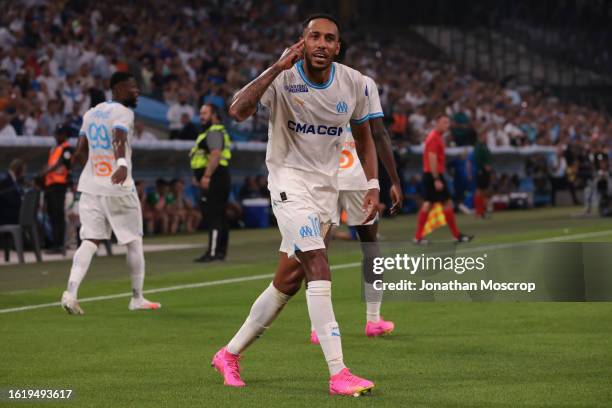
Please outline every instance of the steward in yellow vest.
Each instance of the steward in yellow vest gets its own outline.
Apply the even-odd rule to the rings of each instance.
[[[211,104],[204,104],[200,110],[200,119],[205,131],[199,135],[190,153],[193,174],[201,189],[203,219],[209,226],[209,245],[206,253],[194,261],[199,262],[207,262],[225,259],[227,251],[229,236],[229,225],[225,214],[225,210],[229,197],[231,186],[231,176],[229,170],[229,161],[231,157],[231,141],[228,133],[223,124],[217,107]]]

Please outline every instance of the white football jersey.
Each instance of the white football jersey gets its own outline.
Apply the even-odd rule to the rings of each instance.
[[[303,61],[299,61],[291,69],[283,71],[266,90],[261,99],[260,103],[270,109],[269,129],[266,162],[269,172],[268,185],[273,196],[285,192],[300,194],[309,194],[326,202],[330,195],[335,195],[332,201],[337,200],[337,178],[340,154],[346,130],[346,123],[350,121],[362,123],[368,120],[368,105],[363,75],[352,68],[333,62],[329,80],[323,84],[314,84],[309,81],[302,68]]]
[[[79,179],[78,191],[96,195],[113,196],[130,194],[135,191],[134,182],[132,178],[131,149],[131,143],[134,131],[134,114],[131,110],[120,103],[110,101],[101,103],[87,111],[83,118],[83,123],[80,133],[81,137],[87,137],[89,150],[88,159]],[[122,185],[111,183],[111,176],[118,167],[115,158],[112,142],[112,131],[117,128],[127,132],[126,152],[125,157],[128,164],[128,177]]]
[[[355,142],[351,132],[350,125],[346,125],[346,136],[340,158],[340,167],[338,175],[338,187],[339,191],[367,190],[367,180],[355,148]],[[364,80],[366,85],[369,110],[368,119],[385,117],[381,105],[377,86],[372,78],[364,75]]]

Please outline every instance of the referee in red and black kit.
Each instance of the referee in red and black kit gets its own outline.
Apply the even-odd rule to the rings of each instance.
[[[446,183],[443,176],[445,171],[445,155],[444,134],[448,132],[450,125],[450,120],[448,116],[444,115],[439,115],[435,120],[435,127],[429,134],[426,139],[423,154],[423,187],[424,201],[418,214],[418,224],[413,243],[423,245],[428,243],[423,237],[423,230],[427,220],[429,211],[434,203],[438,202],[442,203],[444,207],[443,211],[448,225],[454,238],[456,243],[468,242],[472,240],[473,236],[463,234],[459,232],[456,223],[453,205]]]

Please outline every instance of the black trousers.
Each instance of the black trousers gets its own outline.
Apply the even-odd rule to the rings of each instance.
[[[208,190],[201,189],[202,210],[203,218],[207,223],[209,227],[209,243],[207,251],[208,256],[220,258],[225,258],[228,249],[229,239],[229,225],[225,211],[228,202],[231,186],[231,176],[228,167],[224,166],[218,166],[211,178],[210,184]],[[196,179],[200,180],[206,169],[193,171]]]
[[[65,199],[67,188],[67,184],[53,184],[45,188],[45,197],[47,212],[52,229],[52,247],[59,248],[64,247],[65,227]]]

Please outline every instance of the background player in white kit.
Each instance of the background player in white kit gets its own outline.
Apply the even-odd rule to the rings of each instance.
[[[131,150],[131,141],[134,130],[134,113],[128,108],[136,106],[139,90],[135,80],[131,73],[117,72],[112,75],[110,82],[113,100],[101,103],[86,112],[84,116],[75,158],[85,164],[79,180],[78,189],[81,194],[79,205],[79,213],[81,224],[80,235],[82,242],[74,256],[67,289],[62,296],[61,305],[70,314],[84,314],[77,300],[77,292],[101,240],[110,239],[113,231],[119,243],[127,245],[127,261],[130,271],[133,294],[128,306],[129,310],[158,309],[160,304],[146,300],[142,295],[145,269],[145,265],[142,241],[142,219],[141,208],[132,177]]]
[[[335,320],[331,299],[331,277],[325,245],[331,223],[335,221],[338,196],[337,174],[345,124],[351,119],[356,146],[370,187],[362,203],[364,223],[375,217],[378,203],[377,159],[368,123],[368,106],[363,77],[358,71],[332,61],[340,51],[340,32],[337,22],[331,16],[320,15],[307,18],[303,31],[303,39],[287,50],[279,60],[236,94],[230,109],[230,115],[240,122],[255,113],[258,101],[270,108],[269,137],[266,159],[273,210],[278,222],[282,237],[280,261],[295,256],[301,262],[308,285],[307,300],[310,319],[317,331],[330,374],[329,387],[331,394],[358,395],[369,391],[375,386],[372,382],[353,375],[344,364],[338,324]],[[290,283],[279,269],[272,283],[256,300],[245,322],[233,339],[214,356],[212,364],[222,375],[226,385],[240,387],[245,385],[240,376],[239,359],[241,354],[273,321],[288,301],[300,288],[304,276]]]
[[[343,210],[347,212],[347,225],[356,228],[362,248],[363,257],[364,291],[366,303],[366,319],[365,334],[369,337],[375,337],[391,333],[394,328],[393,322],[382,319],[380,313],[383,292],[375,290],[372,284],[375,279],[382,279],[382,276],[373,274],[373,259],[379,255],[377,240],[378,227],[377,218],[365,223],[361,209],[361,204],[368,190],[368,183],[355,148],[355,143],[350,130],[350,126],[347,126],[347,134],[341,154],[338,181],[339,196],[338,201],[338,218]],[[392,203],[389,213],[394,214],[401,209],[403,200],[400,180],[393,155],[390,139],[383,123],[384,114],[381,105],[377,86],[372,78],[364,75],[367,91],[369,111],[369,124],[378,155],[390,178],[392,184],[390,192]],[[320,343],[315,329],[311,327],[311,343],[316,344]],[[339,218],[336,224],[340,224]]]

